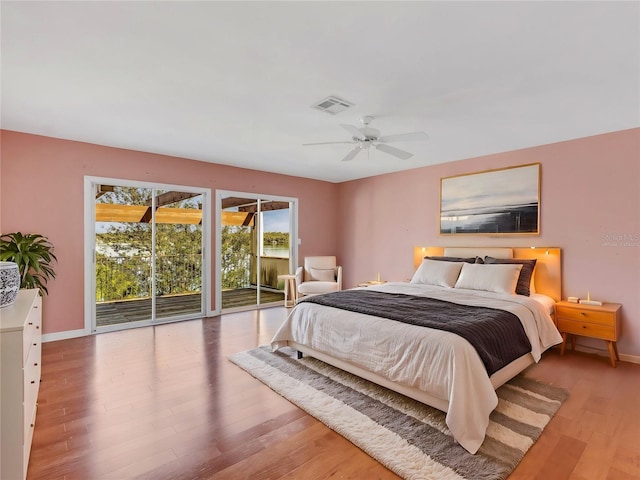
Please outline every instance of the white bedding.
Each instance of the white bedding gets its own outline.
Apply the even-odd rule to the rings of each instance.
[[[304,345],[335,358],[374,373],[401,385],[422,390],[439,400],[435,406],[447,411],[446,422],[454,438],[471,453],[475,453],[483,442],[489,421],[489,415],[497,404],[497,395],[485,368],[474,348],[463,338],[451,333],[309,303],[300,302],[272,338],[272,348],[276,350],[292,342]],[[530,297],[405,283],[389,283],[379,286],[367,287],[378,291],[425,296],[467,305],[483,306],[505,310],[517,314],[532,345],[531,357],[537,362],[544,350],[563,341],[548,313],[548,306]]]

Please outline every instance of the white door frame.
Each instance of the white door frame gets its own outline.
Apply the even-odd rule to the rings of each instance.
[[[115,185],[127,187],[159,189],[161,190],[191,192],[201,194],[203,198],[202,233],[203,239],[203,252],[202,263],[203,269],[202,288],[202,296],[204,315],[211,316],[211,262],[211,189],[197,187],[103,177],[85,176],[84,181],[84,310],[84,334],[88,335],[96,332],[95,287],[96,289],[95,267],[95,186],[100,184]],[[151,319],[147,322],[136,322],[136,326],[151,325],[198,318],[201,314],[176,317],[165,320]],[[126,328],[115,325],[111,327],[102,327],[99,332],[104,332]]]

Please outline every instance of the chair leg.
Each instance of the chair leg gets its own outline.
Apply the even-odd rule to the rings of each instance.
[[[290,285],[292,301],[294,306],[297,304],[298,298],[297,285],[295,279],[291,279],[291,285]]]

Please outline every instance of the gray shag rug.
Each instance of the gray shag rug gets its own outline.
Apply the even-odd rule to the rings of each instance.
[[[289,347],[273,353],[267,345],[230,356],[231,361],[284,397],[344,437],[402,478],[413,480],[423,479],[436,480],[499,480],[506,479],[536,440],[568,395],[568,391],[518,376],[498,389],[499,405],[490,416],[490,423],[484,443],[475,455],[470,454],[453,439],[445,423],[445,413],[309,357],[298,360]]]

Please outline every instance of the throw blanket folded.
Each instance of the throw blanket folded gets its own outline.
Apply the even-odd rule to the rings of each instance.
[[[531,351],[531,346],[520,320],[515,314],[497,309],[462,305],[431,298],[394,293],[379,292],[365,289],[361,290],[347,290],[302,298],[299,302],[308,302],[374,316],[382,317],[401,322],[455,333],[469,342],[476,350],[490,376],[514,360]]]

